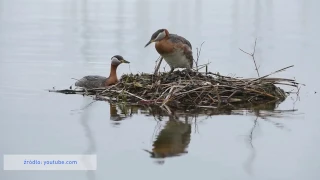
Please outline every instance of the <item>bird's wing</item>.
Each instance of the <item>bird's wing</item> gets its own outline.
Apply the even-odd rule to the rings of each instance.
[[[101,87],[106,80],[108,78],[101,76],[95,75],[91,75],[89,76],[85,76],[76,82],[75,85],[80,87],[91,88],[96,88]]]
[[[177,43],[181,42],[183,45],[183,50],[186,57],[189,61],[190,66],[192,69],[193,65],[193,60],[194,60],[192,52],[192,46],[190,42],[188,40],[181,36],[174,34],[170,34],[170,40],[173,42]]]
[[[184,45],[184,49],[183,47],[184,53],[186,57],[189,61],[190,68],[194,67],[193,66],[193,62],[194,60],[193,56],[192,51],[187,45]]]
[[[192,48],[192,46],[190,42],[185,38],[176,34],[170,34],[169,36],[172,41],[175,42],[181,42],[188,45],[190,48],[191,50]]]
[[[84,76],[82,79],[90,81],[94,81],[104,79],[106,79],[106,77],[97,75],[90,75],[88,76]]]

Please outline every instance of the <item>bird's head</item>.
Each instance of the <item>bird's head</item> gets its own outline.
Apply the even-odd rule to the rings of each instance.
[[[122,56],[118,55],[116,55],[112,57],[111,60],[111,64],[117,66],[123,63],[130,63],[130,62],[125,60]]]
[[[151,38],[147,44],[144,46],[146,47],[152,43],[155,42],[159,41],[163,39],[169,35],[168,30],[166,29],[160,29],[153,33],[152,37],[151,35]]]

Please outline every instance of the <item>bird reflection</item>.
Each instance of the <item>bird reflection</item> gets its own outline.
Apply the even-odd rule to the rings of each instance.
[[[244,110],[246,115],[250,114],[255,116],[256,118],[248,136],[251,152],[245,164],[247,172],[251,174],[252,163],[254,162],[256,155],[253,139],[259,125],[259,120],[262,121],[271,123],[277,127],[282,129],[285,127],[280,122],[274,121],[268,118],[277,118],[281,119],[285,116],[290,115],[290,113],[295,113],[296,109],[284,110],[275,110],[278,106],[280,102],[270,102],[262,105],[255,105],[251,104],[238,106],[231,106],[221,108],[185,110],[169,108],[170,112],[165,110],[156,105],[139,105],[117,104],[110,103],[110,120],[116,123],[114,125],[119,125],[121,121],[131,118],[134,114],[138,114],[146,116],[153,117],[159,124],[166,117],[170,119],[162,123],[166,123],[164,127],[159,133],[153,142],[153,148],[150,150],[145,150],[150,156],[152,158],[156,159],[155,163],[164,164],[166,158],[180,156],[188,153],[187,149],[190,143],[191,139],[192,125],[188,119],[188,117],[208,117],[216,115],[244,115]],[[178,118],[186,118],[183,120]]]
[[[162,165],[164,162],[164,158],[178,156],[188,153],[187,150],[186,150],[190,142],[191,138],[191,125],[188,121],[187,118],[184,122],[179,120],[174,116],[169,116],[169,120],[166,122],[165,127],[161,130],[156,139],[153,143],[153,147],[152,151],[146,150],[145,151],[149,153],[151,158],[155,158],[159,160],[155,162]]]
[[[110,120],[115,121],[120,121],[126,118],[126,117],[121,114],[123,113],[119,113],[118,115],[117,105],[113,104],[110,104]]]
[[[121,104],[114,104],[110,103],[109,108],[110,106],[110,120],[113,121],[114,126],[115,125],[120,125],[120,121],[121,121],[130,117],[132,117],[132,114],[137,114],[138,110],[138,108],[134,106],[129,106]]]

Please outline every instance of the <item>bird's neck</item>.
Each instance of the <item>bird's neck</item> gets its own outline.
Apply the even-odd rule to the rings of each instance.
[[[108,77],[117,78],[117,71],[116,73],[118,65],[111,65],[111,67],[110,76]]]
[[[165,36],[166,39],[169,38],[169,33],[167,29],[165,29],[166,38]]]

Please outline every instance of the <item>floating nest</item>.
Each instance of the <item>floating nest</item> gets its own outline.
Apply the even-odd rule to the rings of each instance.
[[[214,108],[223,105],[259,104],[271,102],[283,102],[290,93],[286,92],[276,85],[284,85],[298,88],[298,84],[295,80],[280,78],[269,78],[269,76],[277,72],[282,71],[290,67],[287,67],[265,76],[258,78],[245,78],[225,76],[216,73],[208,72],[189,72],[185,70],[181,71],[175,71],[169,75],[168,73],[161,73],[157,75],[144,73],[138,74],[123,74],[119,82],[115,85],[106,88],[84,89],[53,90],[57,92],[68,94],[79,94],[91,96],[98,100],[106,100],[112,102],[124,102],[128,104],[155,105],[162,107],[167,106],[173,108],[194,108],[209,107]]]

